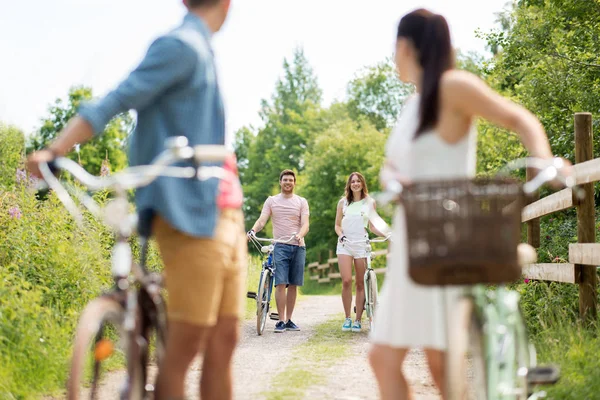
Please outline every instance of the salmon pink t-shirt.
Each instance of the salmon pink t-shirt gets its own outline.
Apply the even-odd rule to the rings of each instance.
[[[271,218],[273,227],[273,237],[276,239],[284,239],[292,235],[300,232],[301,224],[301,216],[305,215],[309,215],[309,207],[306,199],[295,194],[291,197],[287,198],[280,194],[269,197],[264,204],[261,214]],[[295,239],[288,244],[305,246],[304,239],[299,242]]]

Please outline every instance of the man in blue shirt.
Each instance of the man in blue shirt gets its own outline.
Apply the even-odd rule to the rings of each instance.
[[[185,373],[197,353],[205,349],[201,383],[202,399],[231,399],[231,360],[238,337],[238,321],[242,314],[245,295],[246,249],[242,215],[238,206],[223,205],[217,180],[202,181],[188,179],[160,178],[136,192],[136,204],[138,211],[151,209],[154,214],[152,225],[165,267],[168,302],[169,329],[164,365],[159,366],[156,399],[183,399]],[[39,175],[38,164],[66,154],[77,143],[83,143],[102,132],[110,119],[120,112],[135,109],[138,115],[136,128],[130,140],[129,161],[131,165],[148,165],[163,149],[165,139],[171,136],[186,136],[191,144],[224,144],[225,124],[222,100],[217,80],[214,58],[210,42],[212,34],[221,28],[228,13],[230,0],[183,0],[189,12],[180,26],[154,41],[139,66],[114,90],[97,102],[83,105],[54,142],[48,148],[30,155],[28,165],[33,174]]]

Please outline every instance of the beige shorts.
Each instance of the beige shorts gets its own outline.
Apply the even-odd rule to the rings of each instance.
[[[221,212],[213,238],[201,238],[190,236],[175,229],[158,215],[153,222],[153,231],[164,263],[167,294],[167,313],[169,319],[201,326],[214,326],[220,316],[241,318],[243,315],[246,296],[247,249],[242,210],[226,209]]]

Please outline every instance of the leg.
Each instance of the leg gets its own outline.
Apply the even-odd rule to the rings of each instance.
[[[424,349],[427,358],[430,371],[435,384],[442,395],[442,399],[446,399],[445,380],[445,366],[444,362],[445,358],[445,352],[439,350],[429,349]]]
[[[338,254],[338,262],[341,275],[342,283],[342,301],[346,318],[351,318],[352,291],[352,262],[353,258],[351,256],[347,255]]]
[[[200,398],[206,400],[231,400],[233,396],[231,363],[236,345],[239,338],[239,320],[243,318],[245,306],[247,258],[247,247],[245,235],[243,231],[243,215],[239,212],[230,216],[231,225],[223,227],[224,234],[229,237],[232,232],[239,231],[239,241],[222,253],[225,265],[224,269],[223,290],[220,302],[217,321],[208,338],[203,363],[200,385]]]
[[[291,320],[292,314],[295,307],[295,304],[297,296],[297,286],[295,285],[289,284],[291,285],[287,288],[286,307],[286,316],[285,321],[287,321]]]
[[[286,291],[286,284],[277,284],[275,292],[275,296],[277,311],[278,311],[279,321],[284,321],[285,323],[286,309],[287,298]]]
[[[356,274],[356,279],[355,283],[356,291],[356,320],[361,321],[363,310],[363,305],[365,301],[365,297],[364,278],[366,267],[366,259],[362,258],[363,259],[355,259],[354,262]]]
[[[374,344],[369,353],[369,361],[377,380],[380,392],[381,400],[410,400],[412,399],[407,382],[402,371],[402,365],[408,351],[406,348],[393,348],[389,346]]]
[[[303,285],[305,260],[306,256],[306,251],[305,247],[293,246],[292,250],[293,252],[293,256],[290,263],[288,276],[289,284],[287,295],[287,311],[286,320],[291,330],[300,330],[296,325],[291,323],[292,316],[295,305],[297,294],[297,287]]]
[[[238,319],[233,317],[223,317],[218,320],[217,324],[213,329],[208,339],[203,363],[200,390],[201,399],[206,400],[215,400],[219,399],[228,400],[232,399],[232,385],[231,362],[239,334]]]
[[[273,255],[275,270],[274,278],[275,292],[275,297],[279,320],[285,322],[286,320],[286,306],[287,300],[286,285],[290,284],[289,275],[290,269],[290,265],[293,260],[293,246],[285,244],[276,244]]]
[[[190,364],[206,340],[210,328],[204,327],[199,327],[185,322],[175,321],[169,321],[164,362],[159,368],[159,373],[157,380],[155,397],[157,400],[168,399],[184,399],[184,382],[187,370]]]

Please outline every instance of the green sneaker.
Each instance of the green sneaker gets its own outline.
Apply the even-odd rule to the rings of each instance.
[[[342,327],[342,331],[344,332],[348,332],[352,330],[352,322],[351,318],[346,318],[344,323]]]
[[[353,323],[351,328],[352,332],[361,332],[362,329],[361,322],[357,320]]]

